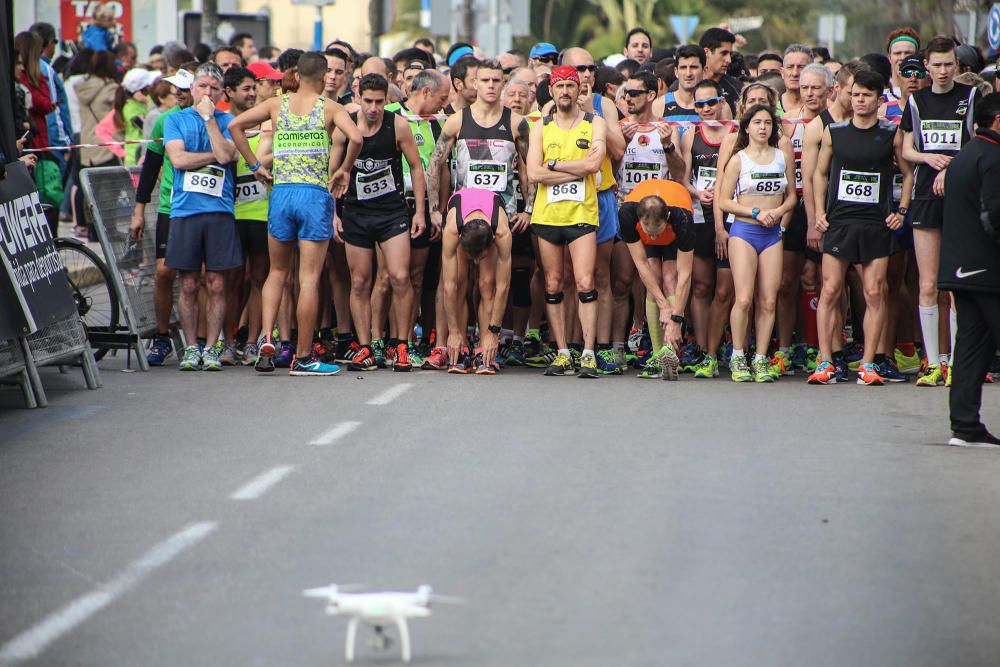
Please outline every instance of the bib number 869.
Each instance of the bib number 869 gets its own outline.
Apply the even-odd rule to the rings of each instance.
[[[207,189],[214,188],[217,184],[217,178],[210,175],[202,175],[194,173],[196,174],[190,174],[189,179],[191,186],[202,187]]]

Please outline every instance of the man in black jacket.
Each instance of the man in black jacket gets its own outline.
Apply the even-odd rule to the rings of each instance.
[[[982,385],[990,363],[1000,345],[1000,92],[985,96],[975,110],[976,135],[951,162],[946,171],[944,217],[938,287],[952,292],[957,313],[958,323],[950,400],[950,416],[953,435],[948,444],[964,446],[1000,446],[1000,440],[988,432],[980,420]]]

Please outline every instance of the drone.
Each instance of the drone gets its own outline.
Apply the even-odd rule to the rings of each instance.
[[[387,650],[392,640],[384,631],[386,626],[394,623],[399,633],[402,662],[410,663],[411,653],[408,619],[430,617],[432,602],[459,604],[464,602],[459,598],[434,594],[430,585],[423,585],[413,592],[351,593],[359,586],[340,586],[332,584],[324,587],[307,589],[302,592],[305,597],[325,599],[327,603],[326,610],[327,615],[350,615],[346,636],[345,658],[348,663],[354,662],[356,637],[359,622],[363,621],[374,629],[375,635],[371,645],[378,650]]]

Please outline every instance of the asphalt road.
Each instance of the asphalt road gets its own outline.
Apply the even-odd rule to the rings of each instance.
[[[423,583],[467,601],[411,623],[415,664],[478,666],[829,665],[994,666],[1000,654],[1000,482],[1000,451],[947,448],[947,391],[913,387],[809,387],[798,377],[765,387],[683,377],[677,384],[616,377],[587,382],[516,369],[490,379],[430,372],[346,374],[336,378],[261,377],[248,368],[185,375],[169,368],[124,375],[119,358],[102,361],[104,389],[87,392],[79,374],[43,370],[51,407],[27,412],[12,389],[0,393],[0,664],[89,665],[342,665],[346,619],[325,617],[322,602],[301,597],[302,588],[360,581],[375,589],[410,590]],[[360,634],[358,664],[394,664],[399,652],[375,653]],[[1000,430],[1000,387],[986,387],[985,418]]]

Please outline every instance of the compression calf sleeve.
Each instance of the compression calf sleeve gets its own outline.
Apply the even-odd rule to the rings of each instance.
[[[939,308],[936,304],[932,306],[919,306],[919,316],[924,348],[928,365],[935,365],[939,363],[939,345],[938,341],[939,331]]]
[[[654,353],[658,351],[662,346],[663,330],[659,318],[659,309],[657,303],[646,298],[645,305],[646,320]]]

